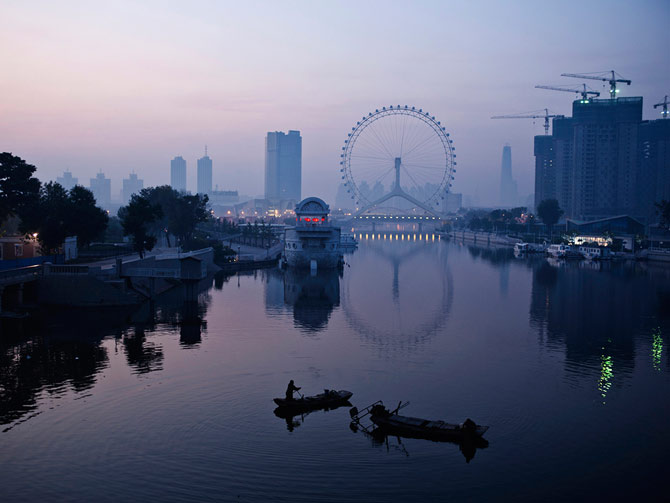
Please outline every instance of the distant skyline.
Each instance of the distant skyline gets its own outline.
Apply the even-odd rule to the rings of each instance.
[[[514,174],[520,198],[533,192],[533,135],[543,134],[542,120],[490,120],[491,115],[519,113],[547,108],[553,113],[570,115],[572,95],[533,88],[535,84],[580,84],[579,80],[560,77],[561,73],[615,70],[633,83],[622,87],[620,96],[644,96],[644,119],[661,118],[653,106],[670,93],[668,62],[670,2],[571,1],[549,4],[533,2],[341,2],[331,3],[293,2],[136,2],[120,1],[109,4],[82,2],[25,2],[5,0],[0,9],[0,151],[9,151],[37,166],[39,179],[54,180],[68,170],[81,180],[93,178],[101,169],[112,182],[112,194],[120,193],[122,179],[132,170],[149,186],[170,184],[170,159],[182,155],[189,165],[187,187],[196,188],[196,164],[205,143],[214,162],[213,185],[251,195],[263,194],[265,138],[268,131],[300,130],[303,138],[302,194],[320,196],[332,203],[339,183],[338,158],[347,133],[360,117],[381,106],[408,104],[430,111],[450,132],[460,160],[452,191],[478,197],[480,204],[495,204],[499,197],[500,150],[508,142],[515,151]],[[591,80],[589,85],[606,96],[606,88]]]

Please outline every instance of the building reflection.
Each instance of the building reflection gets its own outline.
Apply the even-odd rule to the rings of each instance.
[[[287,311],[292,312],[295,325],[306,333],[316,333],[326,328],[332,313],[340,304],[340,279],[343,273],[337,269],[322,270],[312,273],[308,270],[289,268],[285,270],[275,269],[266,269],[261,272],[261,278],[264,284],[264,295],[266,314],[270,316],[283,316]]]
[[[335,269],[323,270],[313,273],[306,271],[290,268],[285,271],[284,278],[284,302],[293,307],[293,316],[295,324],[309,332],[318,332],[326,327],[334,308],[340,306],[340,276],[341,272]]]
[[[583,267],[580,262],[561,261],[557,263],[543,260],[535,263],[533,268],[530,309],[530,325],[536,331],[541,342],[548,347],[565,353],[567,371],[572,374],[582,373],[589,368],[598,373],[596,387],[603,402],[612,387],[621,383],[616,379],[632,373],[636,354],[635,336],[641,333],[652,333],[654,323],[659,321],[659,313],[663,313],[663,289],[667,287],[663,279],[650,274],[643,274],[636,264],[615,263],[607,264],[603,269],[592,269]]]

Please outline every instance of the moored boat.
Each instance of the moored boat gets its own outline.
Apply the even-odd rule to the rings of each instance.
[[[315,409],[344,404],[354,394],[346,390],[324,390],[324,393],[319,394],[312,396],[304,396],[297,399],[275,398],[272,400],[280,407],[290,409],[306,410]]]
[[[386,409],[380,400],[360,412],[354,408],[350,412],[352,419],[358,423],[363,416],[369,414],[371,420],[378,428],[387,433],[401,436],[439,440],[448,440],[475,439],[480,438],[490,427],[478,425],[473,421],[467,418],[463,423],[458,424],[445,422],[440,420],[433,420],[399,415],[398,411],[409,403],[401,404],[393,411]]]

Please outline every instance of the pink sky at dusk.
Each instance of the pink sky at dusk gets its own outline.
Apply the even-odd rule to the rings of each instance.
[[[84,186],[100,169],[111,178],[116,198],[123,178],[134,169],[148,186],[169,183],[169,160],[179,154],[188,160],[190,190],[195,188],[195,162],[207,145],[214,164],[214,183],[221,189],[237,189],[248,195],[263,194],[264,137],[267,131],[298,129],[303,135],[303,195],[319,195],[331,201],[339,180],[338,166],[340,149],[350,127],[366,113],[384,105],[409,104],[430,111],[450,131],[459,155],[459,170],[452,190],[478,196],[482,204],[497,202],[502,145],[512,145],[513,172],[523,196],[533,192],[533,135],[542,133],[542,121],[491,121],[490,116],[548,108],[555,113],[571,114],[572,95],[532,89],[535,84],[579,84],[576,80],[559,77],[562,72],[590,72],[614,69],[634,83],[622,89],[622,96],[643,96],[645,119],[658,117],[652,106],[670,92],[668,61],[670,5],[667,1],[617,2],[387,2],[366,1],[352,2],[31,2],[4,0],[0,6],[0,151],[10,151],[37,166],[40,179],[53,179],[69,168]]]

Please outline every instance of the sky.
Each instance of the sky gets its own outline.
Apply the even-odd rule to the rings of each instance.
[[[543,133],[543,120],[491,120],[490,116],[542,110],[570,116],[573,94],[534,89],[535,84],[561,85],[582,83],[559,75],[614,70],[633,83],[622,88],[620,96],[644,96],[644,119],[660,117],[652,107],[670,93],[670,1],[626,1],[380,1],[127,1],[101,2],[0,0],[0,151],[10,151],[36,166],[39,179],[51,181],[68,169],[84,185],[101,170],[112,179],[113,197],[118,197],[122,180],[133,170],[148,186],[169,184],[169,160],[181,154],[188,162],[188,189],[195,190],[195,160],[203,155],[205,144],[213,161],[213,182],[221,190],[238,190],[245,195],[263,194],[265,133],[299,129],[303,138],[303,196],[317,195],[331,202],[340,181],[339,156],[347,134],[361,117],[382,106],[405,104],[429,111],[449,131],[458,155],[458,171],[451,190],[475,197],[480,205],[494,205],[498,202],[502,146],[512,146],[513,175],[523,196],[534,192],[533,136]],[[598,81],[583,81],[606,96],[608,90]]]

